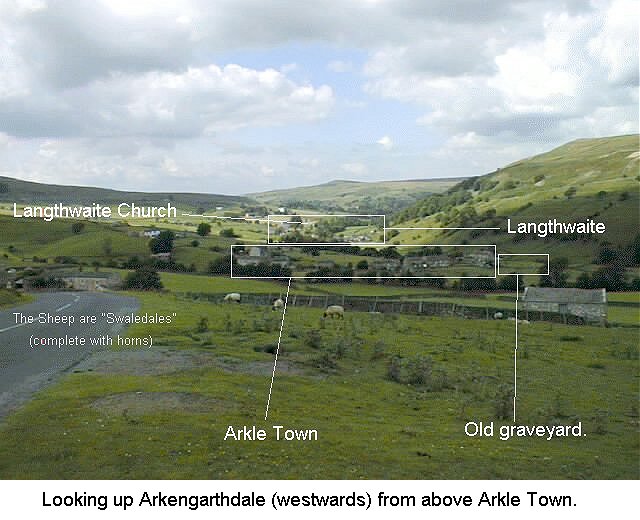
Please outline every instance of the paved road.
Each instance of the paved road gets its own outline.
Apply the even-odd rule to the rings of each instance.
[[[134,298],[108,293],[70,292],[39,293],[33,303],[0,311],[0,418],[26,400],[36,391],[54,379],[57,375],[73,366],[100,347],[90,346],[89,338],[116,334],[122,330],[122,325],[110,325],[100,316],[102,312],[114,312],[118,314],[125,314],[137,311],[138,305]],[[86,346],[62,346],[30,347],[31,336],[38,338],[85,337]],[[50,323],[16,323],[15,312],[33,316],[37,319],[41,313],[45,313],[45,321],[51,321],[58,317],[74,316],[74,323],[70,325]],[[98,315],[97,324],[80,324],[80,315]]]

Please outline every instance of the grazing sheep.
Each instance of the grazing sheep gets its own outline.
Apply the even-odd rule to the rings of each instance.
[[[329,305],[324,312],[323,317],[326,318],[330,317],[332,318],[344,319],[344,307],[337,305]]]
[[[241,295],[238,293],[228,293],[224,298],[224,302],[233,303],[240,303],[241,301]]]
[[[517,322],[523,324],[530,324],[530,321],[525,319],[524,320],[520,319],[518,319]],[[508,320],[510,321],[514,321],[517,320],[513,317],[509,317]]]
[[[503,313],[501,312],[495,312],[493,316],[493,317],[495,320],[499,320],[503,319]]]
[[[277,298],[279,299],[274,300],[272,306],[272,310],[275,311],[284,309],[284,302],[281,298]]]

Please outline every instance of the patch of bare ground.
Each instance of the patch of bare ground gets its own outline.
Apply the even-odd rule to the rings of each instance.
[[[226,407],[222,401],[197,393],[177,392],[145,392],[137,391],[112,394],[93,400],[90,407],[108,415],[126,415],[133,416],[161,412],[184,413],[214,413]]]
[[[89,372],[99,374],[116,374],[142,376],[162,375],[209,367],[218,368],[229,372],[265,376],[270,376],[273,370],[273,357],[262,361],[249,361],[206,352],[152,348],[142,350],[98,351],[74,367],[73,372]],[[293,364],[284,360],[278,360],[278,371],[286,374],[299,375],[304,372]]]
[[[115,374],[145,376],[150,375],[162,375],[196,368],[202,366],[203,356],[199,353],[195,352],[161,349],[107,351],[98,351],[74,367],[74,372],[91,372],[99,374]]]

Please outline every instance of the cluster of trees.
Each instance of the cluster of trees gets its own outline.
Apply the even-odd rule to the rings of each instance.
[[[163,285],[158,272],[153,269],[146,266],[143,266],[128,274],[122,285],[124,289],[141,290],[149,291],[154,290],[163,290]]]
[[[600,243],[594,263],[601,265],[608,265],[619,264],[625,267],[635,266],[640,265],[640,232],[634,238],[627,246],[621,247],[616,247],[610,243],[605,241]]]
[[[291,268],[285,267],[278,264],[264,262],[253,265],[248,265],[244,266],[234,265],[234,275],[240,276],[261,277],[290,277],[292,274]]]
[[[446,211],[456,206],[461,205],[472,199],[472,194],[469,190],[473,188],[475,180],[469,179],[460,183],[443,193],[437,194],[433,194],[408,208],[400,212],[395,216],[394,221],[400,222],[417,218],[421,218],[442,211]]]
[[[574,287],[587,289],[603,288],[609,291],[640,290],[640,278],[634,278],[628,282],[626,275],[626,267],[640,265],[640,235],[637,235],[627,247],[615,248],[607,243],[601,244],[595,261],[600,267],[592,273],[583,272],[577,278]],[[568,281],[569,276],[567,270],[569,266],[569,260],[565,257],[558,257],[550,260],[548,274],[540,274],[540,287],[567,287],[571,285]],[[543,273],[545,268],[543,267],[540,272]]]
[[[340,266],[336,265],[329,267],[319,267],[317,270],[308,272],[305,276],[306,280],[313,283],[321,282],[328,283],[351,282],[354,272],[352,266]],[[324,277],[331,277],[329,278],[322,278]]]
[[[31,287],[35,289],[59,289],[65,287],[64,281],[58,278],[52,277],[35,277],[30,282]]]
[[[610,266],[600,268],[591,274],[587,273],[581,273],[576,280],[575,286],[578,288],[592,289],[599,288],[604,288],[610,291],[622,291],[629,290],[636,291],[640,290],[640,278],[634,278],[628,282],[625,277],[626,270],[621,264],[614,264]]]
[[[157,237],[153,238],[149,241],[149,248],[153,254],[164,253],[172,253],[174,246],[175,234],[171,231],[165,230],[160,232],[160,233]]]

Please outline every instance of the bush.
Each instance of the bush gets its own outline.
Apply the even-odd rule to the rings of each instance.
[[[402,365],[401,358],[396,355],[391,358],[387,370],[387,375],[389,379],[395,382],[400,383],[402,382]]]
[[[314,349],[319,349],[322,343],[322,338],[320,333],[316,329],[311,329],[306,333],[305,343],[310,347]]]
[[[72,224],[71,229],[74,234],[78,234],[84,229],[85,225],[84,223],[80,222],[76,222]]]
[[[201,317],[198,322],[197,326],[196,327],[196,332],[199,333],[207,332],[209,329],[209,325],[208,318],[204,317]]]
[[[508,384],[503,384],[498,387],[493,400],[494,414],[497,419],[506,419],[510,417],[512,413],[513,401],[514,394],[512,385]]]
[[[324,371],[332,371],[337,369],[338,365],[336,360],[334,356],[327,352],[325,352],[313,360],[313,365],[317,368]]]
[[[215,275],[223,275],[230,274],[231,268],[231,255],[225,255],[214,260],[209,263],[208,268],[208,272]]]
[[[427,356],[422,356],[412,360],[409,364],[408,369],[409,375],[408,382],[417,385],[429,385],[431,382],[433,363],[432,358]]]
[[[373,352],[371,358],[373,360],[384,358],[386,353],[386,345],[384,341],[380,340],[378,340],[373,346]]]
[[[236,234],[232,228],[228,228],[226,229],[222,229],[219,234],[221,237],[232,238],[237,238],[239,235]]]

